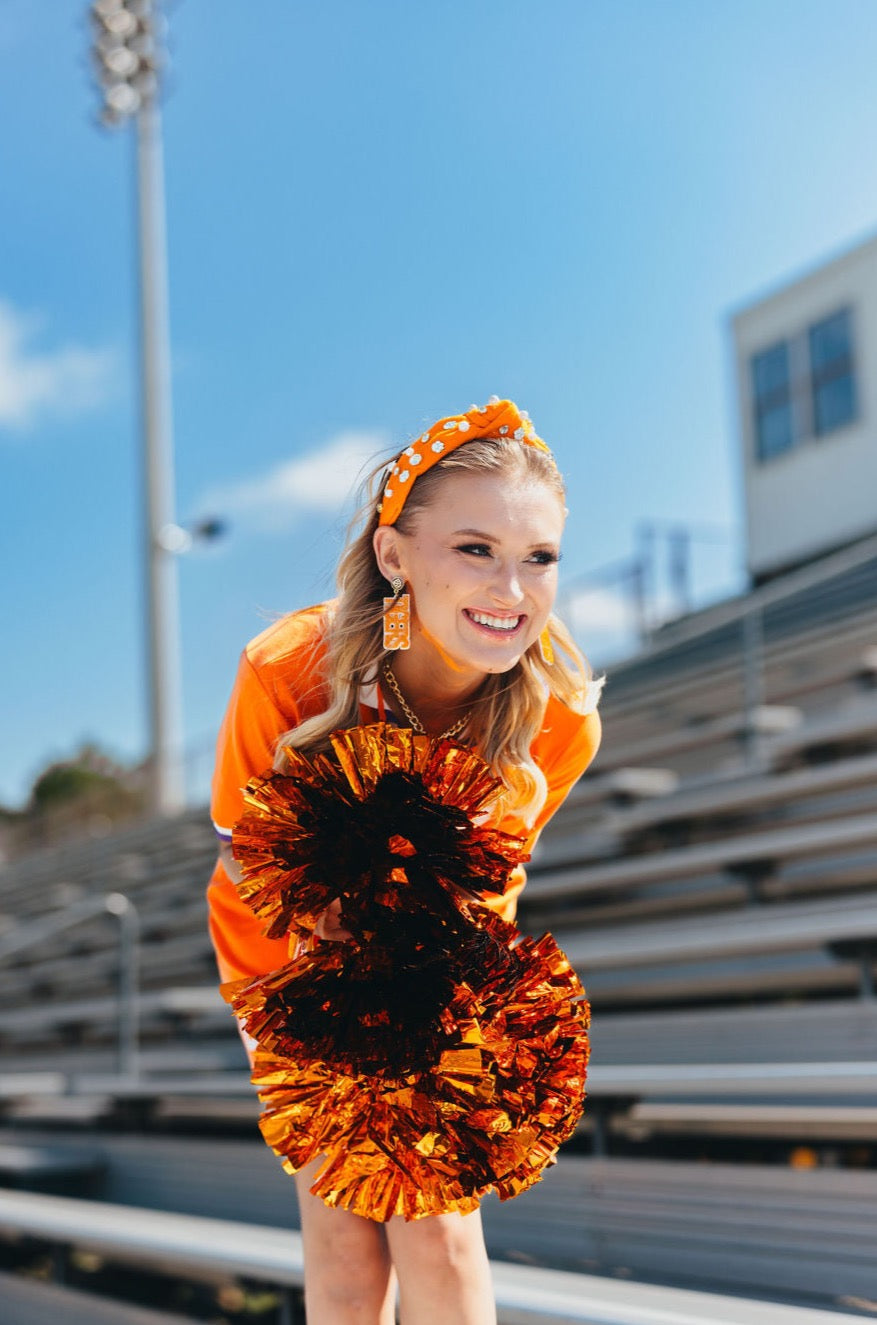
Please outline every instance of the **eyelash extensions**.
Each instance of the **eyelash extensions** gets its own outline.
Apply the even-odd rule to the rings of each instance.
[[[473,543],[458,546],[456,550],[463,553],[480,556],[485,555],[490,555],[491,550],[488,544]],[[547,565],[555,564],[560,561],[561,555],[546,550],[533,553],[532,558],[540,558],[534,564]]]

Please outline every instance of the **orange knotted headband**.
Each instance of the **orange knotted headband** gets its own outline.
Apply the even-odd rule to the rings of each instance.
[[[466,442],[484,438],[505,438],[524,441],[551,455],[549,448],[536,434],[528,415],[518,409],[514,402],[492,396],[487,405],[472,407],[467,413],[440,419],[404,450],[386,473],[384,490],[378,508],[380,525],[393,525],[397,520],[415,480],[430,469],[445,456]]]

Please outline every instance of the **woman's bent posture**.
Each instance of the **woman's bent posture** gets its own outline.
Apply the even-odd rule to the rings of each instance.
[[[374,475],[359,531],[352,536],[339,564],[337,600],[290,614],[245,648],[219,739],[211,810],[221,841],[220,857],[208,891],[213,939],[223,980],[241,981],[283,968],[296,953],[351,940],[349,912],[335,899],[315,918],[309,938],[271,938],[237,891],[243,873],[231,850],[232,830],[244,816],[243,787],[273,766],[282,773],[292,751],[310,757],[329,750],[333,732],[382,722],[468,747],[483,759],[501,784],[490,815],[491,826],[520,838],[526,852],[596,753],[601,733],[595,704],[600,688],[553,609],[565,512],[563,481],[547,448],[512,402],[493,399],[485,406],[439,421]],[[316,1158],[295,1173],[305,1249],[307,1318],[316,1325],[392,1325],[397,1282],[403,1325],[492,1325],[495,1312],[479,1212],[454,1209],[411,1219],[368,1211],[353,1213],[311,1192],[324,1159]],[[483,897],[483,905],[509,923],[526,876],[518,864],[503,892]]]

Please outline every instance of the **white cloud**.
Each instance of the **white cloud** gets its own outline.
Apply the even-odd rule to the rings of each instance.
[[[107,399],[116,357],[111,350],[91,350],[74,344],[44,353],[34,350],[29,344],[43,327],[42,319],[23,315],[7,302],[0,300],[0,429],[22,432],[32,428],[41,414],[51,412],[68,415],[95,408]]]
[[[350,498],[358,483],[381,453],[386,454],[390,446],[389,436],[383,432],[350,430],[337,434],[319,447],[281,463],[262,475],[214,487],[205,494],[198,504],[200,510],[206,513],[232,517],[249,527],[274,532],[287,526],[291,517],[303,513],[338,514]]]
[[[630,630],[633,617],[633,606],[631,598],[614,589],[595,586],[590,588],[576,590],[568,596],[564,595],[558,606],[574,631],[608,634]]]
[[[641,648],[639,610],[631,586],[625,587],[621,581],[618,585],[599,585],[572,587],[558,596],[558,612],[570,628],[573,635],[593,663],[603,665],[636,652]],[[646,626],[651,630],[679,615],[679,610],[667,593],[659,593],[654,601],[648,603]]]
[[[599,667],[635,651],[637,638],[636,611],[632,596],[621,587],[595,584],[591,586],[572,588],[558,597],[558,611],[592,664]]]

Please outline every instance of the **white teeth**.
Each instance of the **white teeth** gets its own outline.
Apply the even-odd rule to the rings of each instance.
[[[507,618],[498,618],[482,613],[470,612],[469,614],[476,623],[500,630],[510,631],[516,628],[519,623],[521,617]]]

